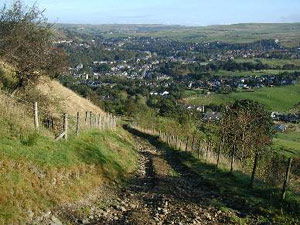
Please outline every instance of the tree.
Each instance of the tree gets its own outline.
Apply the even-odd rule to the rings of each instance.
[[[239,133],[238,127],[238,123],[236,121],[236,117],[238,114],[234,108],[232,104],[231,106],[226,107],[225,111],[223,112],[223,116],[220,125],[223,126],[223,129],[220,129],[221,134],[220,135],[222,138],[222,148],[224,148],[231,159],[231,167],[230,171],[232,174],[233,170],[234,162],[237,150],[237,141]],[[221,149],[218,151],[221,152]]]
[[[257,168],[260,155],[264,153],[267,150],[268,146],[272,144],[273,128],[273,122],[270,116],[270,113],[265,110],[263,105],[256,103],[251,104],[251,109],[252,113],[255,117],[253,121],[253,127],[252,132],[255,132],[254,133],[250,138],[250,152],[253,157],[254,155],[254,162],[252,171],[251,180],[249,186],[251,188],[253,188],[254,180]]]
[[[94,67],[94,72],[100,73],[101,72],[109,72],[111,70],[111,66],[107,64],[101,64],[99,65]]]
[[[219,140],[217,152],[217,161],[216,168],[220,167],[219,166],[221,153],[225,145],[225,141],[227,130],[228,129],[225,120],[221,120],[221,121],[218,127],[218,136]]]
[[[1,60],[11,65],[15,68],[15,74],[17,81],[15,90],[25,86],[30,83],[34,83],[38,78],[44,74],[51,74],[51,77],[55,77],[62,72],[66,65],[66,58],[64,52],[57,48],[53,48],[53,34],[52,25],[47,23],[47,19],[43,16],[43,12],[38,9],[35,4],[31,7],[25,7],[21,1],[22,0],[17,0],[10,6],[4,5],[0,12],[0,56]]]
[[[248,100],[241,100],[237,101],[226,108],[221,124],[223,128],[220,131],[224,142],[224,146],[230,150],[231,162],[231,173],[233,170],[233,166],[235,157],[237,156],[241,159],[252,158],[254,157],[254,161],[250,185],[248,186],[252,187],[254,180],[258,162],[260,154],[266,150],[267,146],[271,144],[272,140],[272,131],[273,123],[269,112],[265,110],[264,106],[254,101]]]

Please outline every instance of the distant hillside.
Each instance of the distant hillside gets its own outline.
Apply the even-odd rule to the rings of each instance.
[[[175,40],[190,42],[196,42],[219,41],[233,43],[247,43],[265,39],[278,39],[283,46],[291,47],[295,47],[299,45],[300,41],[300,23],[251,23],[249,24],[219,25],[200,27],[174,26],[160,25],[83,25],[61,24],[56,25],[59,28],[64,28],[83,33],[100,34],[107,38],[113,37],[136,36],[149,36],[174,39]]]

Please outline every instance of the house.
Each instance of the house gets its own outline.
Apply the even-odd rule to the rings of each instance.
[[[203,104],[202,106],[199,106],[195,109],[200,112],[205,112],[205,106]]]
[[[169,92],[167,91],[163,91],[165,92],[161,93],[161,96],[168,96],[169,94]]]
[[[286,131],[287,129],[287,127],[285,125],[279,124],[280,125],[276,125],[275,130],[278,132],[282,132],[282,133]]]
[[[156,96],[159,94],[156,92],[151,91],[150,94],[152,97],[153,95]]]
[[[84,65],[81,63],[77,65],[75,69],[78,71],[82,69],[83,69]]]
[[[204,115],[203,120],[206,121],[219,121],[221,119],[222,115],[221,113],[217,112],[206,112]]]
[[[279,120],[279,119],[282,114],[278,112],[272,112],[271,114],[271,118],[274,120]]]
[[[95,73],[94,71],[93,76],[94,74],[94,78],[99,78],[101,75],[101,73]]]

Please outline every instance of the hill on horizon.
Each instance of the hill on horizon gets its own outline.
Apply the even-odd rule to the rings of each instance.
[[[192,26],[148,24],[104,24],[100,25],[82,24],[56,24],[56,28],[61,28],[73,30],[78,32],[82,32],[94,34],[101,34],[104,38],[126,37],[130,36],[137,37],[145,36],[150,37],[168,38],[174,40],[186,42],[209,42],[218,41],[232,43],[248,43],[266,39],[277,39],[283,45],[287,47],[295,47],[299,46],[300,32],[300,23],[239,23],[241,24],[223,25],[197,26]]]

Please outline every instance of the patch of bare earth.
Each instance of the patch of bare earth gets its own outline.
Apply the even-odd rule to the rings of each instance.
[[[144,139],[137,137],[136,140],[140,157],[138,170],[134,178],[124,187],[107,198],[100,198],[95,202],[75,207],[70,206],[68,210],[59,211],[58,216],[69,224],[170,224],[233,224],[230,220],[231,212],[225,213],[214,207],[209,204],[209,200],[214,197],[214,191],[202,190],[198,180],[194,176],[180,166],[176,167],[176,161],[173,165],[168,163],[170,159],[166,157],[165,153],[160,151]]]

